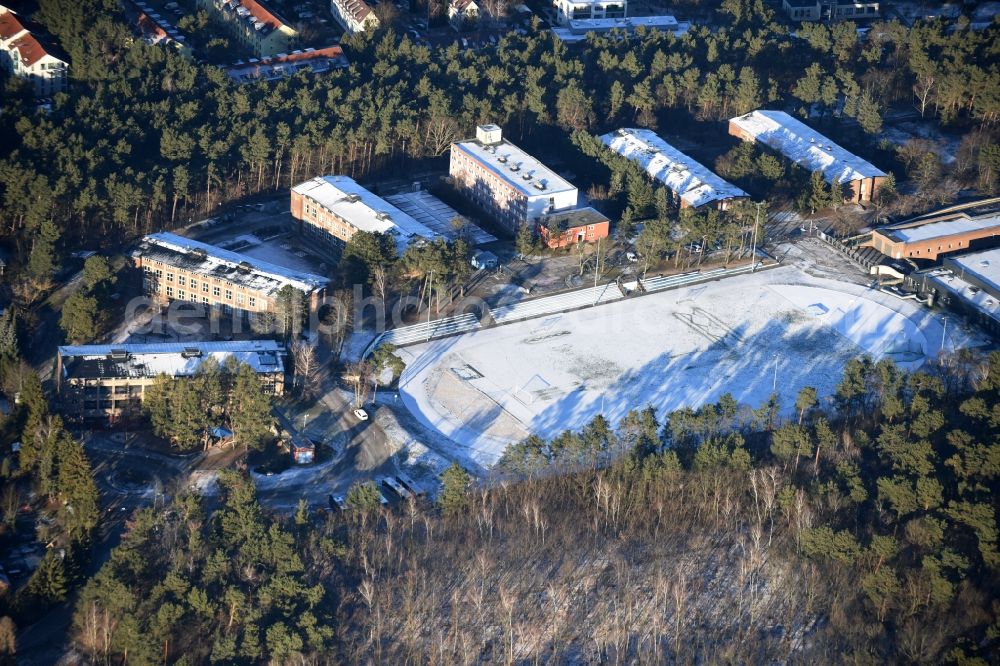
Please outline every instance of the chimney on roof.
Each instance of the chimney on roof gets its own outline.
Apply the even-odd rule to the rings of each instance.
[[[500,127],[494,124],[490,124],[486,125],[481,125],[477,126],[476,134],[476,138],[482,145],[491,145],[500,143],[502,139],[502,131]]]

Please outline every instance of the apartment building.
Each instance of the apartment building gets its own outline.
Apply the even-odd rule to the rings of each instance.
[[[241,61],[225,69],[228,76],[239,83],[251,83],[263,80],[271,81],[293,76],[300,71],[306,70],[316,74],[328,72],[334,69],[349,67],[349,63],[340,46],[336,45],[319,49],[311,48],[269,58],[253,59],[245,63]]]
[[[371,6],[364,0],[331,0],[330,6],[332,15],[341,27],[349,34],[354,34],[377,29],[380,23]]]
[[[317,309],[325,295],[329,280],[325,277],[296,271],[170,233],[163,232],[146,236],[131,255],[134,265],[143,271],[143,281],[146,294],[161,304],[177,301],[185,301],[211,307],[226,314],[250,315],[275,311],[279,292],[288,285],[304,293],[311,309]]]
[[[449,173],[457,189],[488,214],[492,219],[511,232],[515,232],[522,225],[535,223],[543,216],[577,207],[578,189],[521,149],[502,138],[502,129],[495,125],[482,125],[477,128],[475,139],[451,144]]]
[[[240,41],[243,46],[251,51],[259,58],[269,57],[289,52],[299,34],[287,22],[258,0],[197,0],[198,6],[227,26],[231,35]]]
[[[673,147],[649,129],[623,128],[600,137],[602,142],[611,150],[637,164],[653,179],[664,185],[673,195],[676,204],[681,208],[697,208],[707,205],[724,210],[735,200],[748,198],[748,194]]]
[[[893,259],[908,259],[914,262],[936,262],[944,256],[967,252],[971,249],[979,249],[1000,243],[1000,197],[953,206],[873,231],[870,246]]]
[[[35,95],[41,97],[50,96],[65,89],[67,84],[68,64],[65,60],[57,56],[53,48],[42,43],[35,34],[28,30],[16,14],[6,7],[0,5],[0,65],[8,74],[24,80],[31,84]]]
[[[55,377],[60,409],[69,420],[118,423],[125,417],[139,417],[146,390],[160,374],[179,378],[194,376],[207,359],[212,358],[222,366],[233,361],[250,366],[260,377],[265,392],[282,395],[285,383],[287,351],[281,343],[269,340],[257,341],[197,342],[140,344],[62,346],[58,348]]]
[[[668,15],[618,18],[584,19],[574,19],[569,21],[563,26],[558,25],[550,28],[554,35],[564,43],[578,43],[586,40],[589,34],[607,34],[612,32],[632,38],[636,36],[640,28],[647,32],[652,31],[669,32],[676,36],[681,36],[690,30],[691,26],[690,22],[678,22],[674,16]]]
[[[768,147],[809,172],[820,172],[828,183],[839,183],[843,188],[845,201],[866,202],[872,199],[886,176],[884,172],[835,143],[785,112],[770,110],[758,110],[729,120],[729,133],[745,141],[755,141]]]
[[[300,222],[300,233],[331,249],[338,250],[358,231],[375,232],[390,235],[395,239],[398,254],[402,254],[411,243],[436,239],[439,235],[406,213],[360,185],[348,176],[337,175],[314,178],[291,188],[291,215]]]
[[[876,1],[853,2],[837,0],[782,0],[782,7],[788,17],[794,20],[805,21],[818,21],[823,19],[842,20],[873,19],[878,18],[880,14],[880,3]]]
[[[627,14],[627,0],[554,0],[553,4],[556,10],[556,22],[561,25],[567,25],[571,20],[584,19],[606,19],[625,18]]]

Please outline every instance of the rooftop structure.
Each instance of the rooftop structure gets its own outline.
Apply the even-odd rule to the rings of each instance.
[[[386,196],[385,200],[411,216],[419,222],[440,235],[453,239],[462,236],[475,246],[494,242],[498,239],[471,222],[443,201],[426,191],[403,192]],[[459,218],[463,224],[460,230],[452,223]]]
[[[41,96],[51,95],[64,89],[66,85],[68,64],[65,59],[58,56],[54,48],[44,45],[32,31],[28,29],[13,11],[0,4],[0,66],[10,74],[30,83],[36,95]]]
[[[183,269],[187,272],[226,281],[266,296],[275,296],[284,286],[290,286],[307,294],[324,289],[329,283],[328,278],[282,267],[242,254],[223,249],[167,232],[147,235],[132,255],[146,265],[153,261],[160,261],[166,265]]]
[[[365,0],[331,0],[330,5],[332,15],[348,34],[354,34],[368,30],[375,30],[379,25],[379,21],[372,8]]]
[[[587,35],[591,33],[604,34],[615,30],[620,31],[630,36],[634,36],[640,27],[648,31],[653,30],[672,33],[676,36],[680,36],[690,30],[691,24],[687,22],[678,22],[674,16],[669,15],[619,18],[577,19],[568,21],[565,25],[552,27],[552,32],[562,41],[566,43],[574,43],[586,40]]]
[[[723,179],[702,165],[667,143],[651,130],[623,128],[600,137],[606,146],[618,154],[637,163],[650,177],[660,182],[673,192],[679,201],[681,207],[699,207],[710,203],[723,209],[730,200],[748,197],[747,193]]]
[[[950,207],[909,220],[875,230],[872,234],[871,246],[886,255],[898,259],[904,258],[934,261],[945,255],[968,251],[971,247],[994,242],[1000,235],[1000,197]]]
[[[250,83],[262,80],[275,80],[291,76],[304,70],[319,74],[339,68],[345,68],[350,65],[339,44],[321,49],[310,48],[294,51],[290,54],[282,54],[271,58],[253,59],[246,63],[240,61],[225,70],[228,76],[241,83]]]
[[[398,208],[360,185],[348,176],[337,175],[313,178],[292,188],[292,216],[304,222],[303,231],[323,233],[338,243],[346,243],[356,231],[377,232],[394,236],[400,255],[413,241],[434,239],[439,235]]]
[[[809,172],[820,172],[826,181],[843,185],[846,197],[856,201],[869,201],[886,174],[865,160],[848,151],[785,112],[772,110],[758,110],[729,120],[729,133],[746,141],[756,141],[769,147]]]
[[[477,128],[476,138],[452,144],[449,172],[459,189],[492,214],[495,220],[512,230],[530,221],[535,221],[547,214],[576,207],[578,192],[576,187],[521,149],[503,138],[501,128],[495,125],[482,125]]]

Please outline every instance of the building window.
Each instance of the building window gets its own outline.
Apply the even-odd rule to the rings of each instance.
[[[242,305],[244,302],[244,298],[243,294],[237,294],[236,300],[238,305]]]
[[[168,272],[166,275],[166,281],[171,283],[174,281],[174,277],[173,273]]]
[[[185,291],[183,290],[178,290],[177,295],[178,299],[185,299],[186,295]]]
[[[225,289],[225,296],[226,300],[232,300],[233,294],[231,290],[227,289],[226,291]]]
[[[198,286],[198,283],[196,279],[192,278],[190,282],[190,286],[192,290],[197,290]]]
[[[173,288],[167,285],[166,290],[166,295],[169,299],[173,297]]]
[[[202,292],[207,294],[209,291],[209,284],[203,281],[202,286]]]
[[[249,300],[249,307],[253,308],[256,307],[256,301],[255,297],[250,296],[248,300]]]
[[[220,296],[221,290],[219,286],[213,286],[212,291],[213,296],[217,298]]]
[[[178,275],[177,282],[179,287],[180,286],[185,286],[186,284],[186,277],[182,275]]]
[[[204,296],[202,298],[202,303],[206,305],[210,304],[209,303],[209,301],[208,297]]]

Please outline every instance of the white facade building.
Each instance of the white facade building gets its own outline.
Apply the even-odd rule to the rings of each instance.
[[[36,96],[49,96],[61,91],[66,87],[68,64],[45,48],[31,32],[27,30],[14,13],[0,4],[0,64],[8,73],[31,83]]]
[[[642,28],[648,31],[656,30],[662,32],[669,32],[678,37],[689,31],[691,27],[690,22],[678,22],[674,16],[668,15],[655,16],[619,18],[583,19],[572,19],[562,26],[556,26],[551,29],[554,35],[565,43],[572,43],[584,41],[589,33],[605,34],[614,31],[618,31],[630,37],[635,37],[637,29]]]
[[[566,25],[572,20],[583,19],[625,18],[627,14],[627,0],[552,0],[556,11],[557,24]]]
[[[331,0],[331,13],[341,27],[349,34],[353,34],[376,29],[379,25],[379,21],[372,8],[365,0]]]
[[[681,208],[711,205],[724,210],[733,199],[748,198],[748,194],[667,143],[651,130],[623,128],[600,137],[602,142],[614,152],[638,164],[650,177],[666,186],[674,195]]]
[[[502,138],[502,131],[497,125],[483,125],[478,127],[475,139],[451,144],[449,173],[458,189],[504,227],[513,232],[521,226],[554,212],[573,209],[577,206],[578,194],[577,188],[526,152]]]

